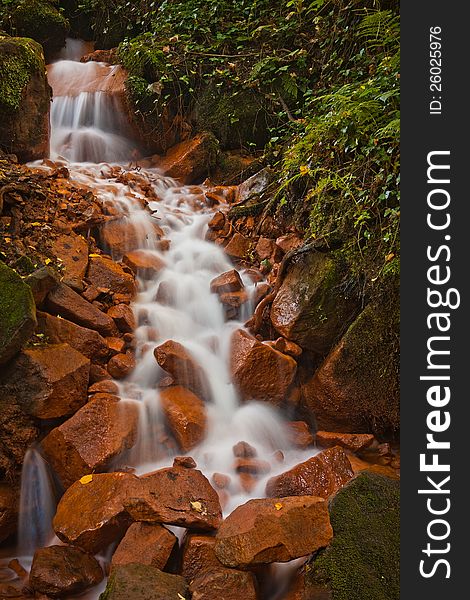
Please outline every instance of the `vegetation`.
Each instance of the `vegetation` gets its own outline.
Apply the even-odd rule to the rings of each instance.
[[[4,30],[12,35],[32,38],[42,44],[46,53],[51,53],[58,50],[64,45],[66,35],[69,29],[69,24],[62,11],[57,0],[1,0],[0,9],[0,21]]]
[[[127,89],[138,114],[154,129],[164,114],[183,114],[196,130],[212,130],[225,149],[240,147],[264,152],[264,162],[272,164],[280,175],[277,189],[268,210],[294,223],[309,238],[320,239],[333,247],[340,246],[354,276],[365,274],[369,285],[399,271],[399,30],[398,3],[385,0],[323,0],[275,2],[268,0],[199,0],[125,3],[121,0],[82,0],[79,9],[88,13],[95,37],[105,46],[119,44],[119,56],[130,73]]]
[[[44,69],[44,63],[42,55],[41,47],[30,39],[15,38],[15,41],[10,41],[8,37],[0,36],[0,106],[3,111],[10,113],[18,110],[24,89],[31,79],[32,75],[37,72]]]

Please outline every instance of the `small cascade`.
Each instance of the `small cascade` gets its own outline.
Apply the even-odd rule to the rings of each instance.
[[[26,453],[22,469],[18,537],[18,554],[23,557],[31,557],[36,549],[48,545],[54,539],[54,533],[52,527],[52,522],[56,509],[56,497],[54,481],[50,468],[37,449],[31,447]]]
[[[122,112],[121,102],[124,91],[124,73],[120,66],[112,66],[92,61],[85,63],[78,62],[84,52],[84,45],[74,40],[67,42],[71,46],[62,54],[65,58],[48,66],[48,79],[53,89],[53,99],[51,115],[51,159],[64,158],[72,162],[124,162],[133,156],[137,151],[136,145],[125,134],[129,126]]]

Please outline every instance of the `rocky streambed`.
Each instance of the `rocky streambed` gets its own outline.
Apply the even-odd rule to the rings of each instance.
[[[54,157],[25,168],[4,155],[0,161],[1,186],[0,423],[0,535],[6,549],[0,572],[0,598],[67,598],[84,593],[104,599],[293,599],[346,598],[351,591],[376,600],[398,597],[398,488],[399,452],[390,435],[398,423],[394,376],[388,372],[396,313],[374,302],[364,307],[356,293],[347,288],[338,256],[318,243],[305,244],[299,231],[266,215],[259,220],[248,211],[272,187],[273,173],[267,168],[238,185],[224,185],[204,179],[214,151],[213,138],[205,132],[175,146],[165,155],[115,164],[112,151],[133,153],[134,144],[110,113],[117,105],[107,102],[109,67],[99,62],[98,87],[60,93],[52,135]],[[102,152],[108,163],[97,161]]]

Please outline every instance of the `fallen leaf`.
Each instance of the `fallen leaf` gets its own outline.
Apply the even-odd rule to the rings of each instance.
[[[275,503],[274,508],[275,506],[276,510],[281,510],[283,507],[282,503],[278,502],[279,503]]]
[[[83,485],[85,485],[91,482],[93,478],[93,475],[91,474],[83,476],[80,480],[80,483]]]

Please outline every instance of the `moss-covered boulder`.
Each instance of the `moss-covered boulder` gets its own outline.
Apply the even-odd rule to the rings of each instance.
[[[304,249],[292,257],[284,278],[271,309],[271,322],[280,335],[298,344],[303,348],[323,355],[338,341],[358,312],[359,306],[357,295],[348,291],[347,276],[339,259],[333,254]]]
[[[386,433],[390,434],[399,429],[399,308],[398,287],[379,300],[371,303],[364,309],[339,342],[326,358],[312,379],[302,387],[302,399],[304,407],[309,414],[314,413],[318,428],[326,431]]]
[[[163,600],[188,598],[188,591],[185,579],[181,576],[165,573],[156,568],[151,566],[131,563],[131,564],[115,566],[112,570],[106,589],[100,596],[99,600]]]
[[[311,586],[322,585],[331,590],[333,600],[398,600],[400,596],[399,575],[400,526],[399,513],[399,482],[380,475],[366,472],[361,474],[339,491],[330,503],[330,518],[335,536],[328,548],[310,562],[306,571],[306,590]]]
[[[32,335],[36,326],[36,314],[34,301],[31,289],[16,272],[0,261],[0,365],[5,363],[13,357],[24,345]]]
[[[2,116],[0,123],[0,148],[6,152],[16,154],[21,161],[28,161],[47,157],[49,153],[49,120],[51,92],[46,76],[45,63],[42,48],[39,44],[31,39],[14,37],[0,36],[0,112]]]
[[[48,55],[59,50],[64,46],[66,37],[69,30],[69,24],[59,8],[57,0],[19,0],[14,2],[10,12],[8,21],[10,29],[17,35],[34,39],[41,44]]]

